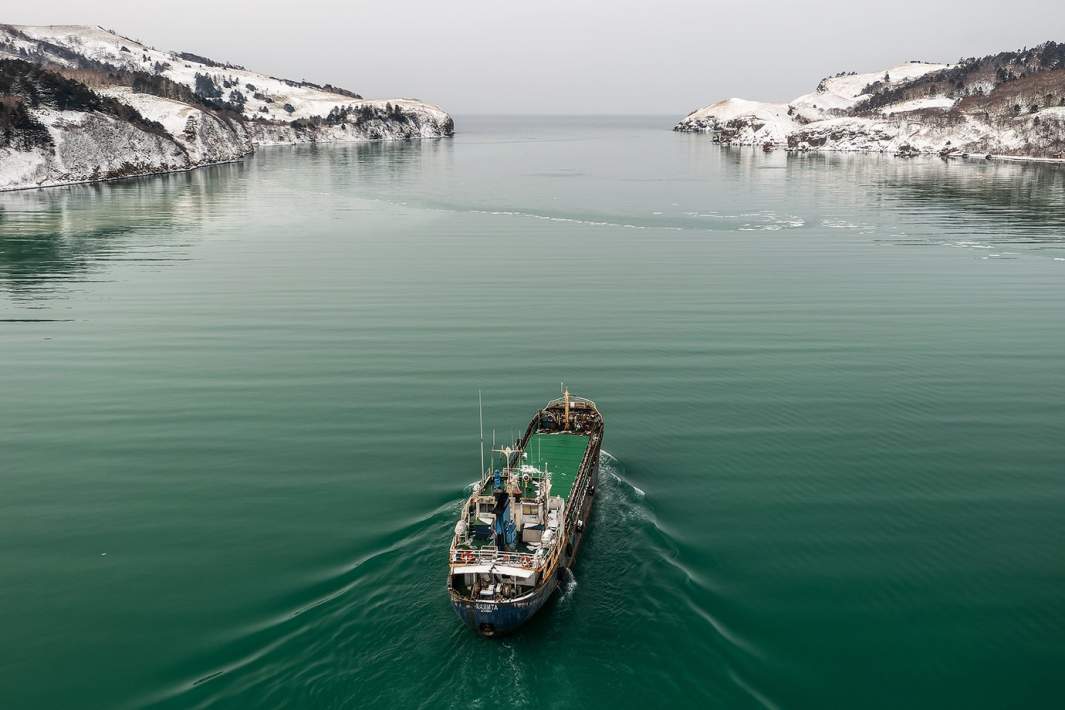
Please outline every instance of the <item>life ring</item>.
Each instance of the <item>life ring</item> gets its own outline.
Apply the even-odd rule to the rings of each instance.
[[[464,563],[468,563],[472,562],[476,559],[476,555],[470,550],[460,552],[459,557],[460,561]]]
[[[533,568],[533,563],[531,555],[523,555],[521,559],[521,566],[525,568]]]

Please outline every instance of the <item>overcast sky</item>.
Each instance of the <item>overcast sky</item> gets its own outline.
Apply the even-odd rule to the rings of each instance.
[[[415,97],[431,101],[454,113],[647,113],[679,115],[729,95],[764,100],[787,100],[813,89],[821,77],[843,70],[874,71],[911,59],[943,61],[1065,39],[1065,0],[1002,1],[998,0],[897,0],[876,3],[842,0],[765,1],[755,0],[513,0],[298,0],[250,2],[235,0],[50,0],[34,3],[8,3],[0,21],[17,24],[98,24],[161,49],[190,51],[278,76],[341,85],[369,97]]]

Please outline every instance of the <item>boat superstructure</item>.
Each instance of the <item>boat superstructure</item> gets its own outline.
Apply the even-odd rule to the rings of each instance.
[[[596,403],[564,391],[562,397],[551,401],[534,415],[525,432],[512,446],[496,449],[461,512],[450,547],[448,589],[453,606],[461,619],[484,636],[500,635],[512,631],[538,611],[557,587],[561,570],[572,565],[587,528],[597,481],[604,424]]]

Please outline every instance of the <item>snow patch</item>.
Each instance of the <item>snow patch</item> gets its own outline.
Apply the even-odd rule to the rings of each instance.
[[[911,111],[926,109],[933,109],[948,110],[954,107],[957,102],[949,97],[937,96],[926,98],[900,102],[881,108],[880,112],[886,115]]]
[[[814,150],[888,152],[903,156],[934,153],[946,158],[968,154],[972,155],[1046,160],[1065,159],[1065,105],[993,120],[985,110],[958,110],[962,102],[946,95],[932,95],[895,102],[870,113],[856,113],[854,109],[863,101],[953,65],[926,63],[907,63],[878,72],[840,75],[823,80],[817,90],[786,104],[757,102],[734,98],[712,104],[689,114],[673,130],[710,133],[722,144],[780,146],[799,151]],[[977,95],[973,86],[967,87],[968,96],[989,95],[996,85],[991,82]]]
[[[233,66],[218,66],[157,49],[99,28],[80,26],[0,26],[0,56],[43,61],[60,66],[79,67],[69,53],[119,69],[159,74],[197,91],[197,75],[207,75],[222,94],[220,98],[232,104],[238,92],[243,98],[243,120],[227,119],[196,106],[119,86],[91,87],[100,94],[110,96],[136,109],[143,117],[161,124],[169,136],[153,133],[107,115],[36,108],[32,114],[48,128],[53,145],[22,152],[0,147],[0,190],[54,185],[177,170],[239,159],[259,145],[442,137],[453,133],[453,120],[441,107],[414,99],[364,99],[303,82],[293,82]],[[356,121],[319,121],[336,109],[365,114]],[[399,112],[388,113],[389,105]]]
[[[914,62],[900,65],[882,71],[858,74],[849,74],[828,78],[823,81],[819,91],[812,92],[796,98],[791,104],[797,108],[812,108],[824,111],[837,111],[848,110],[870,95],[862,92],[870,85],[889,79],[890,84],[903,83],[920,77],[931,72],[947,68],[951,65]]]

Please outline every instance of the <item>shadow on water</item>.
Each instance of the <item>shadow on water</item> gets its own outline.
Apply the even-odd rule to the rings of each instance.
[[[750,146],[721,146],[702,134],[674,134],[674,165],[686,164],[686,173],[663,174],[657,179],[670,186],[671,198],[685,210],[690,204],[699,208],[688,212],[689,222],[672,221],[687,228],[722,228],[742,231],[801,227],[852,231],[878,241],[913,246],[955,246],[1028,245],[1032,253],[1065,247],[1065,165],[976,159],[945,160],[931,156],[903,159],[890,154],[831,152],[795,153],[779,150],[767,153]],[[734,204],[745,205],[744,213],[728,221]],[[665,223],[671,219],[668,208],[658,222]],[[762,218],[744,223],[745,216]]]
[[[294,196],[304,191],[333,194],[341,202],[345,194],[391,193],[408,188],[409,175],[448,169],[449,141],[382,142],[262,148],[248,160],[183,172],[115,181],[0,194],[0,287],[18,301],[41,300],[56,294],[58,284],[92,279],[104,271],[108,263],[119,261],[174,262],[187,258],[185,237],[207,223],[249,211],[255,202],[247,190],[253,178],[266,182],[272,174],[280,191]]]
[[[933,157],[903,159],[888,155],[836,153],[787,154],[787,166],[797,179],[803,173],[817,181],[819,173],[836,182],[834,191],[841,195],[854,186],[860,188],[852,193],[862,201],[857,206],[894,220],[903,242],[916,245],[942,243],[945,237],[964,238],[989,244],[1065,245],[1065,165],[974,159],[945,160]]]
[[[957,162],[927,159],[915,164],[901,160],[896,169],[885,175],[882,184],[887,196],[907,206],[935,205],[955,211],[964,211],[968,219],[983,217],[996,220],[996,230],[987,236],[993,241],[1029,241],[1043,243],[1061,243],[1065,236],[1065,166],[976,160]]]
[[[661,212],[605,212],[578,198],[573,209],[556,202],[499,206],[491,201],[495,182],[485,184],[480,201],[455,203],[453,183],[459,157],[453,139],[271,147],[262,149],[246,161],[181,173],[94,184],[0,194],[0,288],[19,301],[43,300],[63,291],[62,285],[93,278],[115,261],[175,262],[189,257],[184,236],[213,219],[262,208],[265,197],[281,215],[285,199],[292,200],[292,212],[303,208],[299,195],[314,193],[328,209],[344,210],[352,196],[439,210],[473,212],[590,225],[697,231],[775,230],[814,226],[859,228],[882,239],[917,245],[960,242],[1053,246],[1065,244],[1065,170],[1062,166],[977,160],[945,161],[935,158],[898,159],[888,155],[764,152],[746,147],[721,147],[702,136],[674,136],[689,162],[690,174],[663,174],[656,178],[672,189],[678,204]],[[701,179],[722,174],[727,178],[718,188],[728,203],[741,198],[757,209],[740,214],[702,209],[698,202],[706,199]],[[262,195],[249,194],[253,181]],[[789,203],[793,212],[779,211]]]
[[[182,233],[212,217],[226,194],[237,186],[247,167],[240,162],[191,171],[109,182],[0,194],[0,286],[16,299],[35,299],[49,296],[57,283],[84,280],[98,274],[107,263],[122,260],[171,261],[182,260]]]
[[[453,145],[450,139],[381,141],[267,147],[259,149],[249,162],[250,168],[255,171],[272,170],[283,179],[291,179],[296,172],[307,189],[332,191],[340,199],[348,188],[358,188],[358,194],[373,196],[379,192],[393,197],[414,187],[414,181],[424,182],[426,177],[449,172]]]

